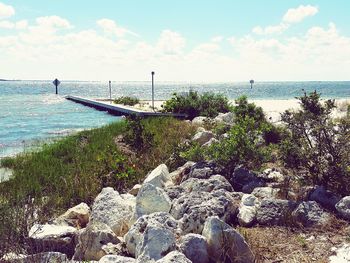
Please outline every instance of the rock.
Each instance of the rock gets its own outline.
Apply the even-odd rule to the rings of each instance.
[[[216,135],[210,131],[199,131],[201,132],[197,132],[192,139],[192,141],[196,142],[200,145],[202,145],[206,143]]]
[[[204,227],[202,235],[207,239],[208,247],[208,251],[210,259],[216,262],[225,262],[254,263],[254,256],[248,245],[242,236],[237,231],[227,224],[216,217],[209,217],[206,221]]]
[[[178,185],[173,185],[175,186],[170,186],[165,189],[165,191],[168,195],[171,200],[173,200],[179,198],[179,197],[185,190],[182,186]]]
[[[138,184],[134,185],[132,189],[130,189],[128,193],[134,196],[136,196],[138,193],[142,185],[141,184]]]
[[[48,263],[46,262],[55,263],[68,263],[69,261],[66,255],[62,253],[56,252],[42,252],[44,253],[40,253],[31,255],[10,255],[12,256],[6,255],[0,259],[1,263],[3,259],[5,262],[14,263],[29,263],[33,262],[38,263]]]
[[[262,225],[280,225],[287,224],[289,220],[292,220],[292,215],[291,217],[292,212],[296,207],[296,203],[292,201],[276,199],[263,199],[258,209],[257,210],[257,222]]]
[[[209,148],[210,146],[219,142],[220,141],[215,138],[211,138],[210,140],[202,145],[202,147]]]
[[[192,166],[196,163],[189,161],[182,166],[178,168],[174,171],[170,173],[170,177],[172,180],[174,184],[179,184],[181,182],[184,175],[189,173],[191,169]]]
[[[234,124],[234,113],[230,112],[226,112],[228,113],[219,113],[219,115],[213,119],[217,123],[225,123],[230,125]]]
[[[246,193],[250,193],[257,187],[261,187],[265,185],[265,182],[255,174],[249,171],[249,170],[242,167],[237,167],[234,171],[230,181],[235,191],[240,191]]]
[[[347,220],[350,220],[350,196],[345,196],[347,197],[343,197],[339,202],[337,202],[335,206],[336,210],[340,216]]]
[[[207,120],[209,118],[202,116],[197,116],[199,117],[195,117],[192,121],[193,126],[194,125],[203,126]]]
[[[202,162],[198,162],[194,164],[191,168],[189,173],[185,174],[182,179],[181,182],[185,181],[190,178],[207,179],[211,176],[216,174],[220,174],[222,170],[221,168],[217,166],[214,162],[210,161],[208,162],[204,161]]]
[[[63,214],[56,219],[54,220],[54,224],[61,225],[67,225],[80,228],[84,228],[87,224],[89,222],[90,210],[89,206],[85,203],[80,203],[80,204],[74,207],[69,209]]]
[[[350,261],[350,245],[348,244],[344,244],[342,247],[338,248],[334,247],[332,248],[332,252],[336,254],[331,256],[329,258],[329,262],[332,263],[349,263]]]
[[[335,205],[340,201],[341,197],[338,196],[330,191],[326,190],[323,186],[316,186],[314,190],[310,193],[309,200],[318,202],[321,206],[327,209],[334,210],[335,210]]]
[[[108,244],[102,246],[101,249],[104,253],[106,255],[114,255],[127,256],[129,255],[129,251],[128,253],[125,242],[123,242],[123,238],[122,237],[118,237],[118,238],[121,242],[117,244],[110,243],[106,243]]]
[[[280,190],[275,188],[269,187],[256,187],[252,192],[251,194],[255,196],[260,199],[272,198],[276,199],[277,198],[280,191]]]
[[[182,237],[181,238],[181,239],[179,247],[186,257],[192,261],[190,262],[197,263],[207,263],[209,262],[209,258],[207,250],[207,244],[206,239],[202,235],[194,234],[188,234]]]
[[[184,233],[201,233],[205,220],[210,216],[217,216],[227,222],[235,221],[238,211],[238,206],[233,198],[224,190],[220,191],[206,192],[199,192],[183,193],[179,198],[174,200],[172,206],[170,213],[174,216],[174,218],[179,220],[179,224]]]
[[[285,180],[285,176],[281,173],[275,170],[276,169],[272,169],[268,168],[270,169],[265,169],[263,172],[263,176],[266,180],[276,182],[281,183]]]
[[[109,226],[101,222],[96,221],[91,221],[88,225],[80,234],[78,238],[78,244],[75,250],[74,257],[73,255],[74,260],[98,260],[107,254],[104,250],[103,246],[109,243],[116,244],[120,243],[119,239]]]
[[[143,257],[157,260],[157,259],[161,258],[162,253],[168,252],[175,249],[175,236],[179,233],[177,221],[173,217],[167,213],[154,213],[150,215],[146,215],[141,217],[133,224],[128,232],[124,237],[126,244],[128,250],[130,254],[138,258],[141,256]]]
[[[177,251],[173,251],[169,253],[164,257],[157,261],[155,262],[160,263],[191,263],[191,261],[183,254]]]
[[[249,227],[253,225],[254,224],[256,220],[257,206],[260,204],[258,200],[254,195],[250,194],[244,194],[242,198],[241,203],[239,209],[238,217],[238,221],[241,226]]]
[[[133,220],[136,220],[142,216],[150,214],[157,212],[169,212],[171,207],[171,201],[169,197],[165,191],[161,188],[160,188],[148,183],[142,184],[142,186],[136,198],[136,205]]]
[[[184,190],[188,192],[197,191],[211,192],[216,190],[223,189],[232,193],[233,189],[231,185],[227,180],[226,178],[220,175],[213,175],[208,178],[210,179],[205,179],[191,178],[181,184],[181,186]]]
[[[165,164],[161,164],[156,168],[148,175],[144,181],[144,185],[146,183],[148,183],[160,188],[164,188],[167,186],[172,184],[172,182],[171,178],[169,174],[168,168]]]
[[[101,192],[95,199],[92,207],[91,220],[98,221],[107,224],[113,231],[117,236],[121,236],[125,234],[128,230],[130,221],[132,217],[135,204],[131,198],[131,195],[124,195],[124,199],[117,191],[114,191],[111,187],[103,188]]]
[[[43,225],[35,224],[30,230],[28,235],[30,239],[31,243],[31,247],[30,248],[34,253],[52,251],[64,253],[70,257],[73,255],[75,246],[76,244],[75,240],[77,232],[76,228],[69,226],[60,226],[48,224]]]
[[[103,256],[99,261],[99,263],[134,263],[137,261],[133,258],[127,257],[116,255],[105,255],[107,256]]]
[[[303,202],[298,205],[298,206],[292,213],[293,218],[298,222],[307,227],[314,226],[319,226],[325,224],[329,219],[330,218],[328,213],[327,213],[321,208],[317,202],[313,201],[309,201],[307,202]]]
[[[176,246],[176,239],[174,233],[170,230],[163,227],[158,227],[152,226],[154,227],[147,227],[144,232],[141,241],[140,246],[136,250],[136,257],[147,258],[155,260],[161,259],[165,255],[170,251],[175,250]]]

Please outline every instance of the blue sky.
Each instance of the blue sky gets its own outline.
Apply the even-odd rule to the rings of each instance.
[[[158,70],[161,80],[182,81],[239,81],[251,78],[262,80],[347,80],[350,72],[346,67],[350,68],[350,0],[320,1],[269,0],[265,1],[205,0],[148,0],[104,0],[98,1],[66,0],[34,1],[0,0],[0,51],[4,59],[0,60],[1,78],[23,78],[48,79],[54,74],[68,79],[125,80],[143,80],[150,70]]]

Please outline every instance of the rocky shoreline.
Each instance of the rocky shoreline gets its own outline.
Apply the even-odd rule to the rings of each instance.
[[[6,254],[2,259],[11,262],[153,262],[163,263],[170,262],[189,262],[200,263],[223,262],[255,262],[256,256],[243,234],[239,232],[240,227],[253,228],[257,226],[279,226],[283,227],[298,226],[305,228],[321,228],[332,223],[335,217],[342,219],[345,224],[350,218],[350,196],[340,197],[319,186],[301,188],[302,197],[286,199],[281,197],[281,192],[286,190],[283,183],[290,178],[277,169],[266,169],[260,174],[238,166],[229,178],[222,176],[223,168],[213,162],[189,162],[171,172],[165,164],[161,164],[148,174],[142,184],[135,185],[128,193],[120,193],[109,187],[103,189],[95,199],[91,207],[84,203],[79,204],[46,224],[36,224],[29,230],[30,255],[18,254]],[[345,243],[333,248],[334,255],[329,258],[330,262],[350,262],[350,246]],[[220,139],[200,127],[192,139],[204,146]],[[221,115],[216,121],[230,122],[231,117],[230,113]],[[204,119],[196,118],[193,123],[200,126]],[[298,195],[291,190],[287,196],[294,197]]]

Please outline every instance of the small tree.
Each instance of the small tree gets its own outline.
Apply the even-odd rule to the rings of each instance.
[[[310,176],[313,183],[322,185],[337,191],[344,193],[350,189],[349,158],[348,152],[350,148],[349,123],[348,119],[344,119],[336,121],[331,118],[331,112],[336,107],[334,100],[326,100],[323,104],[320,100],[320,95],[315,91],[307,95],[305,91],[303,96],[296,98],[300,100],[301,110],[293,112],[289,111],[284,112],[281,116],[290,133],[287,139],[283,140],[281,144],[281,150],[282,158],[288,167],[306,170]]]

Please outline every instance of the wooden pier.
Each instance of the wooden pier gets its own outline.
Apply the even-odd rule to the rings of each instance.
[[[109,112],[110,114],[119,116],[126,115],[133,115],[141,117],[158,117],[165,116],[179,118],[183,119],[187,117],[187,115],[185,114],[171,113],[167,113],[148,111],[143,110],[128,106],[117,104],[115,104],[108,102],[85,98],[81,97],[73,96],[70,95],[65,97],[68,100],[85,105],[86,106],[92,107],[98,110],[105,111]]]

